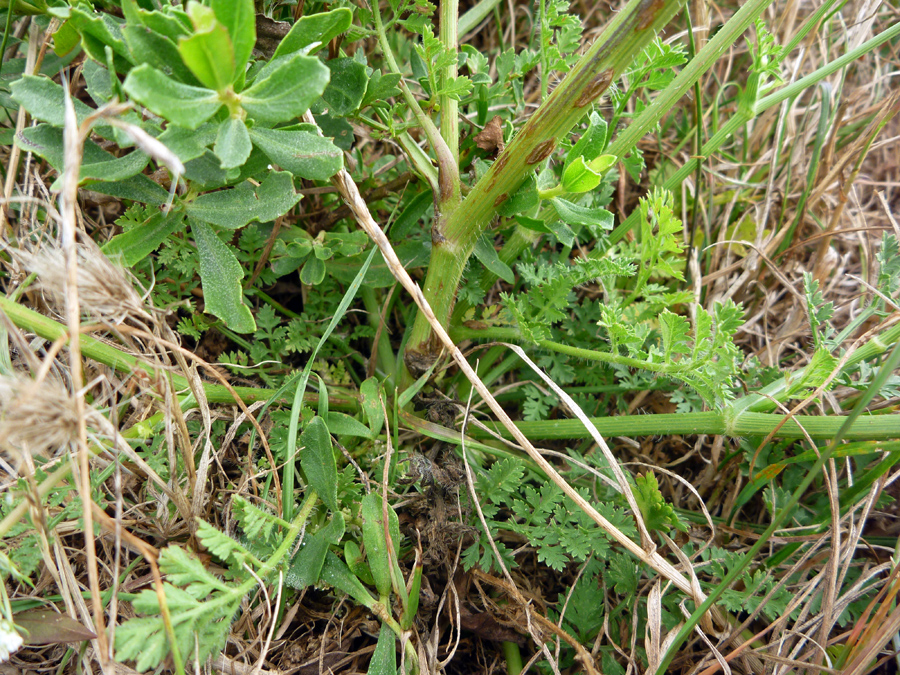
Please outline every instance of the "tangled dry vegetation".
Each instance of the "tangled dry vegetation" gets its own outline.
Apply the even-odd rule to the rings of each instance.
[[[63,181],[63,198],[49,191],[57,173],[36,157],[6,145],[2,148],[7,209],[2,221],[2,287],[8,300],[55,320],[59,329],[23,330],[11,311],[0,312],[0,474],[5,502],[1,527],[8,551],[30,546],[36,571],[30,580],[6,577],[6,594],[26,610],[51,603],[73,621],[49,625],[74,640],[25,647],[0,668],[5,673],[57,673],[134,671],[109,659],[115,627],[136,615],[129,600],[161,579],[156,563],[161,549],[174,543],[196,552],[212,572],[225,572],[197,540],[197,518],[233,534],[231,507],[236,495],[261,508],[264,489],[280,497],[280,477],[266,440],[285,420],[232,389],[262,384],[216,365],[217,356],[234,346],[219,332],[195,341],[176,332],[172,311],[149,305],[150,291],[97,249],[113,235],[124,204]],[[884,232],[900,234],[899,44],[895,42],[827,78],[819,90],[805,92],[792,107],[776,106],[756,119],[721,153],[707,160],[683,190],[700,193],[700,209],[681,198],[686,234],[709,247],[687,262],[693,293],[744,303],[746,322],[736,337],[742,352],[765,366],[802,369],[812,354],[802,274],[819,280],[837,332],[852,322],[877,285],[876,253]],[[634,605],[619,612],[615,581],[601,577],[591,598],[606,617],[587,641],[561,618],[591,562],[555,570],[540,561],[523,536],[504,531],[504,544],[516,551],[517,567],[498,573],[463,567],[460,554],[478,536],[481,495],[466,496],[475,485],[456,447],[421,435],[422,424],[400,428],[393,442],[341,450],[360,484],[378,486],[384,480],[374,456],[391,452],[408,461],[405,478],[387,486],[403,532],[418,552],[399,561],[406,576],[420,555],[424,567],[414,640],[421,667],[448,673],[511,672],[512,650],[541,663],[542,672],[653,672],[677,627],[659,622],[668,584],[647,568],[637,580]],[[759,554],[760,565],[791,546],[791,554],[756,572],[763,594],[741,612],[721,610],[708,615],[667,667],[670,673],[830,673],[843,647],[842,673],[896,672],[900,612],[896,609],[898,516],[896,470],[888,471],[841,516],[837,477],[847,466],[835,459],[825,485],[835,515],[828,531],[782,529]],[[199,668],[226,673],[354,673],[368,670],[381,624],[371,612],[327,585],[292,593],[277,583],[256,588],[240,604],[224,652]],[[747,483],[737,441],[721,435],[610,438],[613,453],[626,472],[656,470],[666,502],[701,516],[661,553],[683,576],[697,584],[709,572],[698,551],[715,545],[738,557],[755,543],[772,516],[760,494],[742,506],[740,521],[727,521]],[[810,33],[787,61],[792,79],[802,77],[900,20],[896,7],[867,0],[849,0],[840,10],[846,24],[841,34]],[[680,165],[697,151],[689,130],[696,91],[665,119],[659,136],[640,143],[650,170]],[[468,40],[485,54],[527,41],[532,29],[532,4],[509,1]],[[702,81],[701,103],[706,121],[734,112],[717,106],[747,45],[740,43]],[[309,183],[301,209],[289,217],[314,234],[354,211],[337,211],[321,199],[334,190]],[[815,7],[805,0],[775,5],[764,18],[779,43],[788,44]],[[691,6],[698,49],[737,8],[695,2]],[[668,393],[649,389],[627,393],[627,414],[672,413],[676,408]],[[807,415],[847,411],[859,390],[838,386],[804,402]],[[50,37],[25,17],[16,28],[19,55],[42,59]],[[634,210],[650,183],[634,184],[623,170],[611,206],[621,220]],[[463,406],[422,399],[432,424],[459,429]],[[598,33],[611,12],[605,3],[573,2],[588,27],[585,40]],[[356,129],[365,161],[375,163],[392,148]],[[286,306],[317,291],[281,283],[270,295]],[[842,90],[835,125],[819,125],[823,97]],[[150,430],[161,439],[153,463],[130,442]],[[544,456],[558,468],[570,445],[548,440]],[[405,328],[386,310],[384,329],[396,347]],[[779,617],[765,614],[766,602],[787,593],[791,600]],[[80,340],[68,343],[61,327],[80,323]],[[197,404],[182,411],[176,395],[190,389]],[[79,70],[70,68],[72,94],[84,95]],[[894,411],[900,400],[881,398],[869,409]],[[517,387],[510,377],[491,386],[497,396]],[[362,198],[375,203],[388,191],[370,186]],[[538,101],[539,82],[527,82],[526,101]],[[674,38],[685,27],[679,17],[664,36]],[[360,310],[344,318],[350,325],[367,323]],[[375,206],[372,215],[381,224],[391,215]],[[681,551],[689,540],[698,554],[689,560]],[[109,356],[103,345],[113,345],[128,358]],[[862,343],[872,323],[853,333]],[[596,285],[586,284],[578,293],[600,293]],[[12,124],[29,124],[22,111]],[[712,529],[702,514],[718,516]]]

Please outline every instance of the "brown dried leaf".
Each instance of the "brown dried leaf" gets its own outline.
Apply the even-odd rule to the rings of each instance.
[[[502,119],[498,116],[494,116],[488,121],[483,130],[474,136],[474,140],[477,146],[481,149],[491,153],[496,152],[501,152],[504,148],[504,142],[502,128]]]
[[[79,642],[96,638],[95,634],[77,621],[66,615],[47,609],[35,609],[21,612],[14,615],[13,619],[15,624],[27,631],[23,641],[27,645],[43,645]]]

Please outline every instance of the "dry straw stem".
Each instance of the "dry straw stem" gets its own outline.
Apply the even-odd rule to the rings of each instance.
[[[77,438],[78,447],[76,476],[82,504],[86,560],[92,600],[94,630],[97,636],[94,645],[101,668],[105,670],[111,655],[105,631],[104,609],[100,593],[99,576],[94,537],[89,459],[90,455],[87,442],[86,413],[86,403],[84,397],[82,363],[80,340],[80,306],[78,294],[78,259],[76,245],[77,219],[76,215],[78,182],[84,142],[89,134],[93,121],[90,117],[79,127],[71,98],[66,88],[65,104],[64,157],[65,169],[62,178],[62,190],[60,194],[60,237],[66,265],[65,299],[71,361],[71,374],[78,431]]]
[[[71,98],[66,88],[64,139],[64,168],[60,198],[60,219],[59,224],[62,255],[64,259],[66,273],[61,285],[65,302],[71,360],[71,372],[77,433],[77,464],[73,463],[73,470],[77,465],[76,477],[80,496],[82,500],[86,561],[91,592],[94,627],[97,637],[94,642],[96,652],[101,668],[105,670],[112,655],[104,628],[104,611],[100,591],[94,535],[89,465],[90,455],[87,440],[87,407],[84,398],[80,327],[81,301],[79,297],[79,251],[76,243],[77,221],[77,194],[83,146],[95,122],[121,113],[125,109],[116,103],[106,106],[87,118],[79,126]],[[179,655],[173,650],[178,670],[183,668]],[[110,288],[104,286],[101,295]]]
[[[527,627],[538,648],[535,658],[541,653],[545,655],[554,672],[558,672],[556,662],[551,656],[545,640],[531,627],[531,619],[535,618],[538,623],[564,640],[575,650],[577,657],[589,675],[596,675],[593,661],[582,644],[561,628],[565,607],[560,614],[560,626],[555,625],[540,614],[530,610],[530,604],[518,589],[501,556],[487,523],[476,492],[472,472],[467,458],[465,441],[466,423],[470,417],[471,401],[474,390],[470,390],[463,424],[460,432],[462,441],[461,446],[468,490],[477,514],[499,566],[506,580],[502,588],[520,604],[527,618]],[[493,579],[488,574],[483,577]],[[573,590],[576,582],[572,584]]]
[[[612,538],[645,564],[670,581],[684,593],[692,597],[698,605],[706,598],[701,594],[697,595],[693,586],[674,566],[654,550],[644,550],[607,520],[582,497],[574,489],[536,449],[512,421],[460,352],[436,317],[420,289],[405,270],[387,238],[372,217],[353,180],[347,171],[343,169],[331,179],[351,209],[357,221],[379,248],[394,276],[412,296],[420,310],[427,319],[438,337],[451,354],[454,360],[497,417],[532,459],[551,479],[571,499]],[[633,514],[642,529],[646,529],[638,509]]]
[[[40,64],[37,60],[40,29],[36,21],[32,21],[30,25],[28,47],[24,72],[31,75],[39,70]],[[13,144],[10,151],[10,155],[6,169],[6,176],[3,194],[4,204],[8,203],[11,198],[15,184],[19,159],[20,149],[17,145]],[[14,134],[19,135],[24,129],[28,115],[23,106],[19,107]],[[0,235],[8,234],[9,229],[6,208],[0,208]]]
[[[271,467],[277,466],[265,433],[257,420],[239,394],[215,367],[186,349],[175,343],[164,339],[147,332],[129,327],[123,327],[122,331],[153,342],[196,363],[207,371],[214,378],[232,395],[234,403],[238,406],[254,428],[258,434]],[[277,470],[272,472],[278,508],[280,513],[282,498],[282,492]],[[194,508],[198,510],[201,505],[196,498]],[[197,489],[203,489],[198,484]]]

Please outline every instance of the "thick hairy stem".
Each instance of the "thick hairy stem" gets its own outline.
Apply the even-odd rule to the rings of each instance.
[[[630,151],[644,135],[648,133],[673,106],[699,79],[744,32],[751,23],[771,4],[772,0],[749,0],[682,70],[671,84],[658,94],[651,105],[618,136],[606,152],[619,157]],[[500,259],[510,266],[529,243],[533,243],[541,237],[531,230],[518,226],[500,253]],[[547,222],[558,217],[554,209],[548,206],[541,210],[539,218]],[[491,286],[497,277],[488,271],[483,277],[484,287]],[[455,309],[454,316],[461,316],[461,312]],[[620,236],[614,235],[612,241],[617,241]],[[568,194],[561,194],[563,198],[568,198]]]
[[[631,0],[580,60],[564,80],[532,116],[521,131],[459,206],[451,211],[444,210],[434,222],[432,257],[425,282],[424,293],[442,325],[447,326],[463,270],[477,240],[491,223],[500,205],[514,193],[528,174],[554,151],[558,142],[591,108],[591,104],[602,94],[617,75],[623,71],[678,9],[682,0]],[[419,312],[407,348],[407,361],[426,363],[437,356],[441,347],[433,337],[427,319]]]

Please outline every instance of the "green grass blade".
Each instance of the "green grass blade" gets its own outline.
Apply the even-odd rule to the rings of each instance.
[[[268,401],[264,409],[271,403],[280,398],[280,394],[294,387],[294,395],[289,425],[288,442],[288,455],[285,466],[282,484],[283,496],[282,511],[284,520],[291,521],[293,512],[293,494],[295,479],[295,457],[300,415],[307,383],[316,357],[321,347],[327,340],[348,309],[365,277],[370,264],[379,250],[374,246],[359,272],[347,290],[326,329],[309,358],[306,365],[300,374],[289,379],[279,390],[278,394]]]

